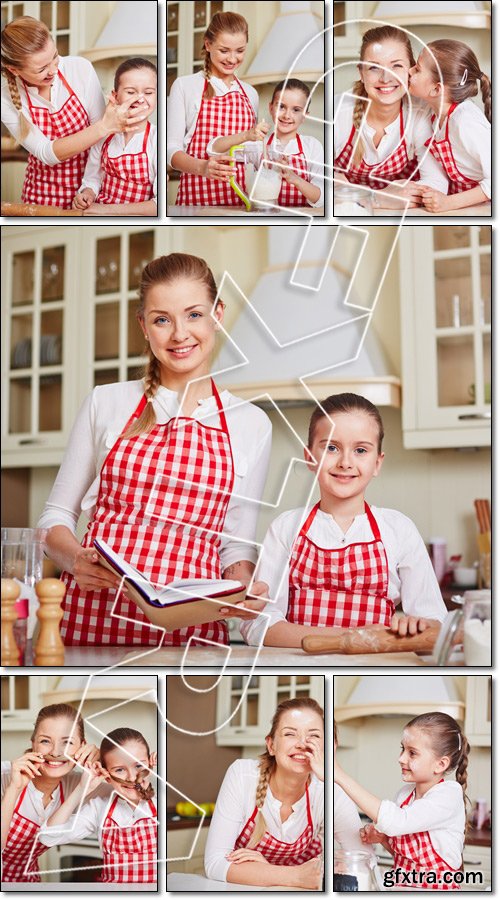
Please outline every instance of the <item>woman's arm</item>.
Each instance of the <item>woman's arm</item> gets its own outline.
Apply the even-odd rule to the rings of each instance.
[[[82,547],[74,535],[66,526],[61,525],[50,528],[45,541],[47,554],[61,569],[72,574],[82,590],[99,590],[107,588],[117,589],[121,583],[121,578],[100,564],[98,555],[92,547],[86,548]]]
[[[100,774],[91,774],[89,778],[89,772],[84,772],[79,783],[61,805],[50,817],[47,821],[46,825],[50,827],[67,823],[74,812],[80,804],[83,798],[88,797],[97,790],[100,785],[107,781],[107,776]],[[71,839],[75,835],[71,833]]]
[[[197,175],[211,179],[218,180],[228,181],[231,176],[230,166],[232,162],[230,156],[222,156],[212,157],[206,160],[198,159],[191,156],[183,151],[176,151],[173,155],[171,161],[172,168],[184,173]]]
[[[121,132],[131,133],[139,130],[140,125],[147,116],[131,112],[129,108],[134,101],[133,97],[118,106],[111,99],[108,103],[104,115],[101,120],[76,133],[55,140],[52,144],[53,151],[60,162],[64,161],[86,150],[99,141],[114,133]]]
[[[10,778],[3,794],[1,804],[1,850],[5,847],[10,829],[13,814],[21,793],[28,783],[41,774],[38,766],[43,760],[43,755],[29,751],[21,757],[13,761],[10,772]],[[9,776],[2,773],[2,780],[5,784],[5,778]]]
[[[229,883],[267,887],[278,886],[293,889],[300,888],[306,890],[319,890],[321,886],[322,874],[321,858],[314,858],[303,864],[286,866],[273,865],[266,862],[252,861],[231,864],[228,870],[226,878]]]

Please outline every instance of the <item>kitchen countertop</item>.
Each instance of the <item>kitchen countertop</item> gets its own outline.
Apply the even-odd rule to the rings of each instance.
[[[273,217],[278,216],[296,216],[295,210],[302,215],[307,215],[319,217],[323,217],[325,214],[324,208],[300,207],[292,208],[288,211],[279,211],[271,209],[267,209],[259,211],[249,212],[243,207],[225,207],[177,206],[173,205],[168,207],[167,212],[168,217],[215,217],[222,216],[226,217],[230,216],[257,217],[269,216]]]
[[[167,807],[167,817],[166,822],[167,830],[182,830],[196,827],[198,828],[200,821],[200,817],[190,817],[178,816],[173,807]],[[202,828],[209,827],[213,817],[206,815],[203,821]]]
[[[479,205],[438,213],[431,213],[423,208],[417,208],[409,210],[406,215],[406,219],[425,216],[428,217],[458,217],[471,217],[475,216],[482,217],[491,217],[492,214],[491,203],[484,203]],[[400,211],[393,209],[374,208],[373,216],[380,216],[387,217],[391,216],[398,217]]]
[[[211,880],[201,875],[178,873],[171,873],[167,875],[167,890],[176,891],[180,890],[193,892],[208,891],[256,891],[260,892],[265,891],[291,891],[290,887],[280,886],[268,887],[236,884]],[[296,887],[293,891],[302,890]]]

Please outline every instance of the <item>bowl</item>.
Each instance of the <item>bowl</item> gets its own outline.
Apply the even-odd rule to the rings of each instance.
[[[477,583],[477,569],[473,567],[456,567],[453,571],[453,580],[456,585],[462,587],[474,587]]]

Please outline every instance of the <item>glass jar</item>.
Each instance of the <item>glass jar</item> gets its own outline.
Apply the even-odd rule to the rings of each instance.
[[[45,529],[17,528],[1,528],[1,572],[2,578],[12,578],[16,580],[21,589],[19,601],[24,600],[28,602],[28,615],[20,611],[20,619],[24,618],[27,626],[27,638],[31,639],[37,622],[36,611],[39,605],[35,590],[35,584],[43,578],[44,544],[47,532]]]
[[[474,590],[464,592],[464,614],[463,637],[465,662],[466,666],[491,666],[491,590]]]
[[[334,848],[334,892],[369,891],[384,891],[375,856],[369,850],[351,851]]]
[[[342,217],[345,216],[373,216],[373,193],[371,189],[359,185],[344,183],[343,182],[334,184],[334,216]]]

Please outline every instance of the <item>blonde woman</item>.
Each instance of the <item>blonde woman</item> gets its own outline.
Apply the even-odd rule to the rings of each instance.
[[[272,886],[309,890],[320,889],[322,876],[321,856],[323,849],[324,791],[324,761],[323,752],[324,734],[323,711],[315,699],[301,698],[283,701],[276,710],[266,742],[266,750],[257,760],[241,759],[231,764],[221,786],[207,840],[205,855],[205,870],[208,878],[229,883],[267,887]]]
[[[218,288],[205,260],[185,253],[174,253],[151,260],[142,273],[138,319],[147,343],[149,360],[142,380],[97,386],[84,402],[73,429],[59,474],[40,520],[40,527],[48,528],[47,553],[64,571],[61,577],[66,585],[62,634],[65,645],[158,645],[160,636],[133,602],[115,592],[121,580],[100,565],[92,543],[96,537],[104,540],[159,588],[177,578],[228,578],[249,585],[257,555],[253,545],[258,504],[265,483],[271,442],[271,424],[265,412],[225,391],[219,392],[210,376],[211,362],[225,307],[220,300],[214,308]],[[164,633],[163,644],[179,646],[196,637],[226,645],[229,641],[225,621]],[[91,519],[81,546],[74,533],[82,510]]]
[[[22,16],[7,24],[2,32],[1,68],[4,79],[2,83],[2,121],[14,138],[28,150],[29,154],[22,192],[22,202],[69,209],[80,186],[90,148],[102,139],[119,132],[131,133],[140,129],[146,114],[131,107],[134,97],[119,105],[110,101],[106,108],[98,78],[91,63],[80,57],[60,57],[50,33],[45,24],[29,16]]]

